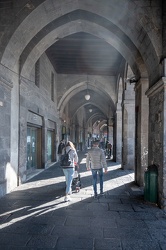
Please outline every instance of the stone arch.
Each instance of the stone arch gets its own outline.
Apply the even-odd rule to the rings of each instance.
[[[93,105],[97,107],[97,108],[101,110],[101,111],[106,117],[107,115],[105,112],[105,108],[102,106],[94,102],[88,102],[86,103],[81,105],[76,111],[73,115],[73,118],[76,114],[81,108],[86,106],[90,104],[90,105],[94,106]]]
[[[159,72],[157,71],[158,59],[158,54],[156,50],[155,52],[155,47],[149,37],[150,35],[146,32],[145,28],[139,19],[136,18],[135,11],[137,14],[137,8],[138,6],[130,1],[122,1],[118,4],[114,4],[114,2],[109,2],[106,9],[102,2],[100,2],[96,5],[96,1],[92,0],[90,5],[88,1],[79,1],[74,0],[67,2],[62,3],[59,1],[54,2],[50,0],[47,0],[30,13],[25,19],[19,26],[12,36],[10,40],[5,49],[1,62],[7,67],[12,69],[16,69],[16,64],[23,50],[30,41],[42,28],[55,19],[62,15],[64,15],[78,9],[89,11],[105,18],[111,22],[115,25],[126,34],[129,39],[129,36],[131,40],[138,50],[142,56],[146,65],[150,76],[153,72],[154,68],[152,69],[151,65],[151,61],[155,62],[154,66],[156,69],[155,75],[158,76]],[[33,20],[37,19],[38,21],[34,28]],[[130,12],[128,11],[131,7],[134,11]],[[143,41],[146,47],[140,45]],[[20,34],[24,34],[21,40],[20,38]],[[121,9],[121,13],[119,16],[119,9]],[[132,28],[137,26],[137,29]],[[8,60],[9,57],[12,60]]]
[[[101,117],[101,114],[97,113],[93,114],[87,121],[87,124],[91,122],[92,122],[92,127],[96,121],[98,117]],[[106,117],[103,116],[103,121]],[[92,121],[95,120],[94,122]]]
[[[107,120],[105,119],[106,120],[103,119],[99,124],[99,128],[100,130],[104,128],[102,127],[105,127],[107,124]]]
[[[137,54],[135,50],[134,52],[134,56],[128,47],[117,37],[112,33],[104,28],[95,24],[93,24],[83,20],[81,20],[81,24],[76,21],[72,21],[72,28],[70,22],[55,30],[54,30],[47,35],[41,40],[39,42],[36,47],[32,50],[30,54],[28,55],[23,67],[21,73],[24,77],[29,78],[29,75],[35,63],[48,47],[49,47],[54,43],[56,42],[55,37],[62,38],[75,33],[83,31],[90,34],[98,37],[105,40],[105,41],[119,51],[119,52],[131,66],[134,72],[137,76],[139,78],[141,73],[146,75],[146,70],[143,63],[144,62],[139,59],[139,66],[137,62]],[[140,73],[139,67],[141,64],[141,71]]]
[[[59,110],[60,117],[61,117],[65,107],[68,104],[69,100],[77,94],[81,92],[79,91],[86,90],[87,88],[86,81],[82,81],[78,83],[73,85],[72,87],[67,90],[61,98],[58,105],[57,109]],[[113,113],[114,109],[115,111],[115,106],[111,96],[104,90],[106,89],[101,88],[101,84],[98,82],[91,80],[92,81],[88,82],[88,89],[94,91],[100,95],[100,96],[104,96],[104,99],[109,100],[110,107]]]

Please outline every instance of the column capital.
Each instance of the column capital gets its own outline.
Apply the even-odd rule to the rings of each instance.
[[[147,84],[149,81],[149,79],[144,77],[145,78],[140,78],[139,80],[135,85],[135,90],[134,88],[135,91],[139,88],[144,84]]]
[[[128,98],[126,101],[125,99],[122,103],[122,106],[125,106],[123,105],[128,106],[126,105],[130,106],[131,104],[131,106],[134,105],[135,105],[135,100],[133,99],[129,100]]]
[[[117,103],[117,106],[116,111],[122,111],[122,104],[121,103]]]

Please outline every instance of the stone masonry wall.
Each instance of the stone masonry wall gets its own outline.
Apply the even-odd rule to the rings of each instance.
[[[54,123],[59,123],[59,120],[57,112],[56,87],[56,81],[55,82],[55,91],[54,89],[55,97],[53,102],[51,99],[51,75],[53,71],[56,80],[56,73],[52,66],[45,54],[40,58],[40,73],[41,75],[39,87],[36,86],[34,82],[27,80],[22,78],[20,88],[20,155],[20,160],[19,173],[21,182],[25,181],[29,172],[26,169],[27,144],[27,125],[28,113],[31,112],[33,113],[43,121],[42,127],[43,127],[42,131],[42,135],[44,143],[46,144],[46,134],[48,129],[47,124],[49,124],[48,120]],[[43,161],[43,167],[47,166],[46,156],[42,157]],[[46,145],[41,144],[44,149],[45,149]],[[43,150],[44,153],[46,150]],[[33,79],[33,77],[30,78]]]
[[[163,90],[161,90],[154,95],[149,98],[149,126],[149,164],[156,164],[158,167],[158,186],[159,202],[162,203],[163,193],[163,142],[163,109],[164,97]],[[164,204],[160,204],[161,206]]]
[[[136,155],[135,153],[136,158],[135,179],[137,184],[141,186],[145,185],[144,184],[144,172],[148,165],[148,120],[149,104],[149,100],[145,94],[146,89],[147,91],[148,85],[148,80],[146,79],[141,79],[135,89],[136,93],[136,145],[135,149]]]
[[[12,169],[9,163],[10,161],[10,129],[11,115],[10,117],[11,109],[11,94],[12,84],[11,84],[7,82],[2,78],[0,78],[0,197],[7,193],[8,189],[9,189],[7,179],[10,178],[10,173]],[[14,172],[13,177],[17,174],[15,173]]]

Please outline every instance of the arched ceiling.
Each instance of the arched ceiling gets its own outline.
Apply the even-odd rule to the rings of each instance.
[[[28,72],[32,72],[31,71],[34,65],[37,60],[51,45],[55,48],[57,42],[57,38],[62,42],[66,36],[70,36],[79,32],[83,32],[84,35],[91,34],[96,41],[98,36],[102,42],[102,40],[105,41],[104,48],[107,44],[107,51],[113,50],[116,55],[120,58],[122,62],[122,56],[130,64],[133,71],[138,79],[140,76],[140,71],[142,76],[146,76],[147,73],[141,59],[138,55],[139,55],[138,51],[130,50],[124,42],[118,38],[111,32],[98,25],[86,21],[82,21],[81,24],[75,21],[66,24],[56,30],[51,31],[50,33],[45,36],[34,46],[32,41],[32,45],[28,45],[25,49],[21,57],[22,67],[21,75],[22,73],[24,77],[28,77]],[[30,51],[28,50],[29,46],[32,47]],[[73,46],[69,42],[68,46]],[[99,51],[102,51],[102,47],[100,47]],[[89,62],[93,61],[93,56]],[[119,63],[115,65],[119,68]],[[110,45],[109,50],[108,49],[108,45]],[[137,55],[138,57],[138,63],[137,60]],[[80,44],[81,42],[83,40],[80,40]],[[140,67],[141,71],[138,68]],[[92,53],[92,46],[91,51]],[[61,52],[62,54],[62,49]],[[73,53],[74,55],[74,50]],[[71,61],[71,56],[70,59]]]
[[[90,34],[83,32],[79,32],[72,35],[68,36],[63,39],[58,41],[48,48],[46,52],[56,70],[60,74],[76,74],[109,75],[116,75],[119,73],[119,69],[118,65],[120,65],[122,60],[121,54],[112,46],[111,46],[103,40],[96,37]]]
[[[90,105],[88,106],[89,108],[92,104],[93,106],[93,113],[91,114],[94,114],[94,106],[100,110],[101,114],[107,117],[115,112],[115,105],[112,100],[110,95],[104,90],[101,83],[94,80],[93,82],[88,82],[86,81],[75,85],[71,88],[68,89],[59,102],[58,109],[60,112],[60,117],[64,111],[65,107],[68,106],[68,109],[70,113],[70,117],[73,117],[78,111],[79,113],[79,109],[83,106]],[[90,100],[85,100],[85,96],[87,93],[87,91],[90,96]],[[86,110],[90,110],[88,109],[86,108]]]
[[[22,76],[29,78],[34,65],[41,55],[45,52],[49,58],[58,74],[69,74],[111,76],[116,79],[122,73],[125,62],[129,64],[136,78],[147,77],[153,82],[160,73],[159,67],[157,67],[160,54],[160,48],[156,45],[159,40],[157,35],[158,23],[155,23],[155,18],[148,18],[149,25],[145,25],[145,20],[150,14],[147,5],[146,8],[143,0],[138,1],[130,0],[120,0],[115,2],[114,0],[83,0],[60,0],[54,1],[50,0],[28,1],[27,0],[19,1],[8,1],[8,6],[4,4],[0,6],[8,9],[9,21],[1,40],[1,64],[14,71],[20,70]],[[62,96],[58,105],[61,113],[65,109],[66,105],[71,104],[68,106],[71,117],[77,113],[82,106],[88,111],[88,105],[92,105],[95,112],[90,117],[96,117],[93,122],[101,116],[104,120],[105,117],[113,114],[115,110],[115,103],[112,101],[118,93],[109,93],[108,97],[104,92],[101,84],[97,91],[93,86],[91,89],[91,98],[88,104],[79,96],[84,96],[85,92],[85,88],[80,87],[79,91],[63,92]],[[153,5],[156,9],[160,7],[157,3]],[[109,81],[116,88],[116,82]],[[87,119],[90,119],[89,113],[86,113]],[[149,27],[155,27],[151,31]],[[9,14],[11,8],[11,17]]]
[[[108,21],[107,25],[107,29],[114,26],[117,31],[117,34],[122,33],[122,37],[120,34],[120,40],[124,42],[128,40],[137,48],[137,53],[141,55],[139,58],[143,58],[144,62],[147,67],[147,71],[153,70],[151,63],[152,59],[156,64],[158,62],[158,58],[160,51],[158,50],[158,46],[154,47],[155,40],[158,41],[156,33],[151,34],[147,26],[142,22],[143,18],[140,19],[139,7],[142,4],[144,6],[142,2],[138,7],[137,5],[137,1],[128,1],[130,0],[122,1],[122,0],[115,3],[113,0],[108,1],[108,0],[99,1],[95,0],[91,0],[90,2],[86,0],[82,1],[83,0],[57,1],[48,0],[46,1],[41,1],[41,3],[37,8],[35,3],[32,1],[32,7],[29,8],[31,12],[22,22],[16,30],[12,36],[9,42],[6,46],[2,59],[2,63],[10,68],[14,66],[16,61],[21,55],[24,49],[33,38],[41,31],[42,31],[44,27],[47,31],[47,26],[55,20],[66,15],[75,11],[82,10],[88,12],[92,15],[94,14],[98,16],[92,23],[97,23],[96,19],[99,20],[101,27],[103,23],[100,18],[100,17]],[[147,17],[149,12],[147,7],[144,11]],[[24,1],[26,8],[28,5],[29,1]],[[156,39],[150,40],[151,35],[154,39],[154,35],[156,35]],[[83,18],[88,21],[88,16]],[[149,19],[149,23],[155,19]],[[145,46],[141,46],[143,41]],[[156,4],[156,8],[160,6]],[[130,8],[134,11],[129,11]],[[11,58],[10,63],[8,58]],[[69,16],[69,23],[71,20]],[[152,23],[154,28],[155,24]],[[25,12],[24,8],[22,11]]]

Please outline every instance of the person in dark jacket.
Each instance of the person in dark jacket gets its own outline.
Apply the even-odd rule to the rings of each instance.
[[[59,162],[62,154],[62,151],[65,146],[65,141],[64,140],[65,139],[61,140],[59,145],[58,148],[58,156],[59,156],[58,158]]]
[[[112,144],[108,141],[106,143],[106,154],[108,159],[111,159],[112,148]]]
[[[103,168],[105,169],[105,173],[107,173],[107,165],[105,155],[103,150],[99,148],[99,143],[98,141],[94,141],[93,144],[92,149],[89,150],[86,159],[86,166],[87,170],[90,170],[90,168],[92,172],[93,182],[94,198],[97,198],[97,173],[99,174],[100,182],[100,195],[103,195]],[[91,163],[91,167],[90,165]]]

